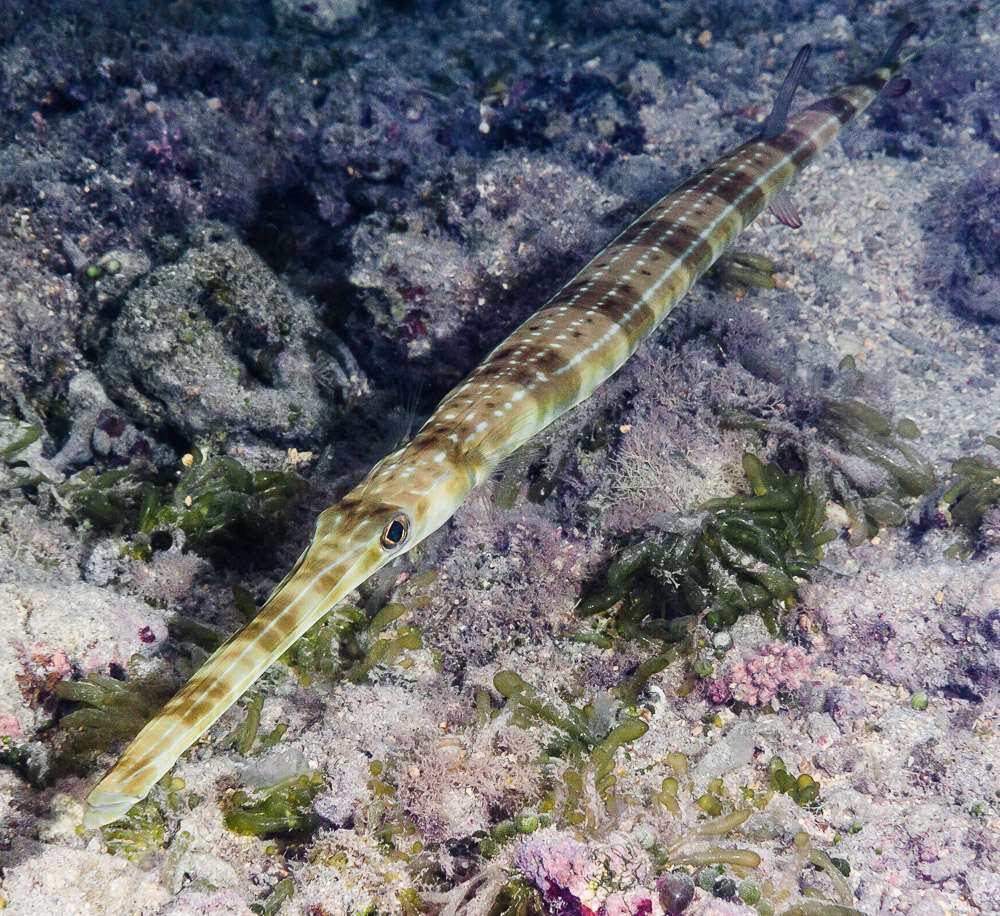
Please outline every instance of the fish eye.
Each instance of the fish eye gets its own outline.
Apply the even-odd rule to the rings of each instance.
[[[395,549],[404,543],[408,535],[410,524],[408,517],[402,513],[398,513],[385,525],[380,537],[380,543],[383,548],[387,550]]]

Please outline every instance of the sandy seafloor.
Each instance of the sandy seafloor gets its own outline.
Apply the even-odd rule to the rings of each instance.
[[[0,511],[0,726],[18,764],[0,767],[0,900],[14,914],[246,914],[288,876],[295,887],[281,914],[402,913],[410,867],[374,835],[387,818],[417,826],[397,847],[423,841],[440,892],[469,879],[468,912],[485,912],[499,879],[530,859],[555,912],[581,913],[580,888],[563,893],[568,860],[609,865],[584,902],[600,912],[662,912],[644,844],[675,841],[687,828],[647,803],[676,751],[689,759],[696,797],[718,776],[731,797],[765,786],[771,756],[820,781],[820,805],[806,810],[780,795],[724,842],[762,856],[753,878],[797,896],[807,882],[832,898],[832,885],[795,858],[794,834],[850,862],[853,906],[862,913],[1000,913],[1000,562],[995,538],[962,560],[945,556],[960,532],[911,519],[854,549],[839,539],[787,615],[785,638],[809,657],[805,681],[766,707],[715,705],[701,685],[681,700],[682,662],[654,675],[637,708],[650,728],[617,757],[616,811],[595,800],[586,832],[567,825],[504,845],[493,860],[478,859],[467,838],[538,803],[540,730],[476,719],[475,695],[510,668],[553,700],[597,703],[655,649],[621,640],[609,648],[572,641],[574,603],[588,575],[606,564],[613,538],[665,511],[687,512],[740,484],[743,449],[769,457],[778,440],[720,427],[730,408],[801,426],[805,402],[835,388],[838,361],[852,354],[863,374],[861,398],[893,417],[912,417],[939,478],[1000,430],[1000,231],[1000,12],[970,15],[964,3],[914,4],[924,40],[948,36],[908,70],[911,91],[879,102],[816,160],[793,190],[805,226],[794,233],[765,213],[742,243],[778,262],[779,289],[737,297],[700,286],[616,377],[545,439],[531,473],[557,474],[550,498],[499,509],[488,489],[378,581],[438,570],[433,583],[395,589],[425,647],[353,684],[279,667],[263,683],[262,732],[288,724],[277,747],[254,758],[218,743],[245,715],[237,706],[176,767],[178,810],[163,801],[165,840],[134,863],[111,853],[100,833],[79,831],[83,798],[113,756],[80,773],[46,781],[57,733],[54,682],[95,671],[120,677],[135,652],[178,685],[199,652],[168,637],[166,619],[177,611],[226,633],[239,625],[230,587],[240,583],[261,601],[308,540],[313,517],[384,454],[413,408],[418,417],[643,206],[756,130],[798,45],[815,46],[798,105],[871,65],[900,24],[893,5],[754,3],[315,3],[30,3],[0,2],[0,414],[46,427],[24,458],[53,484],[4,493]],[[144,456],[168,469],[196,446],[262,468],[299,468],[313,486],[289,528],[257,545],[237,567],[173,548],[131,560],[128,534],[77,525],[50,492],[67,475]],[[313,805],[323,822],[306,844],[291,847],[226,831],[219,803],[236,788],[312,770],[325,782]],[[770,639],[754,617],[736,625],[731,659],[753,656]],[[237,320],[212,309],[213,271],[222,271],[240,302]],[[700,890],[685,913],[754,913]],[[370,763],[396,792],[380,815]],[[579,444],[599,420],[612,432],[595,452]],[[86,276],[103,258],[121,270]]]

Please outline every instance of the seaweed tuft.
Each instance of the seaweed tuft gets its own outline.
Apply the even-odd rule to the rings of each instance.
[[[42,436],[43,431],[40,426],[28,424],[0,415],[0,493],[31,487],[46,481],[45,475],[33,470],[23,458],[22,453]]]
[[[723,254],[707,273],[707,283],[720,286],[732,295],[739,297],[745,296],[750,288],[771,290],[776,288],[777,283],[775,275],[778,268],[777,264],[766,257],[747,250],[739,249],[732,249]]]
[[[55,767],[57,772],[81,771],[91,764],[98,754],[105,751],[118,742],[134,737],[143,725],[155,715],[172,694],[175,686],[169,679],[157,674],[135,677],[122,681],[92,672],[82,681],[61,681],[55,685],[54,691],[58,699],[79,704],[59,720],[60,738]]]
[[[876,535],[880,528],[904,526],[919,500],[934,491],[937,481],[931,464],[913,443],[921,434],[913,419],[906,417],[896,420],[859,398],[866,382],[853,357],[847,356],[840,362],[831,390],[807,405],[803,425],[811,430],[809,435],[783,424],[760,421],[738,422],[734,425],[761,428],[791,442],[811,475],[819,481],[831,500],[842,506],[847,517],[848,543],[853,547]]]
[[[285,902],[294,896],[294,884],[292,879],[288,877],[278,881],[265,900],[261,903],[250,904],[249,909],[258,916],[274,916],[278,913]]]
[[[625,635],[642,635],[679,643],[686,637],[698,613],[710,629],[717,630],[731,626],[743,613],[760,612],[774,633],[774,612],[796,595],[796,580],[806,578],[822,558],[822,546],[837,534],[824,528],[825,495],[816,481],[802,474],[785,472],[777,463],[763,464],[754,454],[746,453],[742,463],[753,492],[709,501],[703,506],[704,514],[699,521],[672,520],[667,528],[622,548],[616,555],[602,581],[577,605],[577,615],[588,618],[618,605],[615,620]]]
[[[551,734],[546,750],[549,757],[567,761],[560,779],[552,783],[538,805],[547,823],[568,825],[593,832],[609,818],[617,819],[621,804],[616,788],[617,782],[615,758],[617,751],[636,741],[646,733],[649,726],[639,718],[624,715],[618,723],[620,703],[607,694],[603,694],[582,708],[569,704],[562,704],[564,711],[513,671],[503,670],[494,676],[494,688],[505,698],[510,724],[522,728],[547,727]],[[539,821],[534,815],[526,813],[524,817],[509,822],[510,829],[505,835],[498,826],[493,832],[493,839],[498,842],[512,838],[516,832],[527,833],[537,828]]]
[[[488,916],[545,916],[549,912],[539,891],[526,882],[523,878],[515,877],[503,885],[488,912]]]
[[[112,854],[123,856],[130,861],[140,863],[146,861],[157,851],[163,847],[166,840],[166,827],[163,815],[159,808],[154,802],[147,800],[135,805],[120,819],[102,828],[101,832],[105,843]]]
[[[224,823],[228,830],[241,835],[266,836],[277,836],[296,840],[305,838],[312,834],[320,824],[320,818],[312,809],[313,799],[325,785],[322,778],[315,774],[304,774],[295,778],[251,792],[238,790],[224,802]]]
[[[784,762],[780,756],[773,756],[768,764],[769,782],[772,789],[788,796],[799,806],[812,809],[819,808],[820,783],[807,773],[800,773],[797,778],[788,773]]]
[[[403,603],[389,602],[379,608],[376,600],[363,610],[347,604],[334,609],[304,635],[290,651],[288,658],[302,671],[317,671],[330,681],[345,679],[355,682],[363,681],[379,668],[395,668],[402,671],[413,665],[413,659],[408,653],[424,648],[422,636],[418,628],[400,621],[411,610]]]
[[[143,459],[126,467],[102,472],[91,466],[77,473],[59,488],[59,497],[72,516],[98,528],[131,538],[130,551],[140,558],[147,558],[156,544],[172,545],[175,532],[183,532],[185,546],[223,566],[246,561],[247,545],[265,543],[284,527],[307,486],[303,479],[292,473],[262,470],[251,472],[230,456],[214,456],[203,460],[199,454],[177,475],[159,470]]]
[[[185,533],[189,545],[197,552],[213,560],[224,562],[239,557],[247,545],[265,541],[287,522],[289,513],[306,488],[305,482],[296,475],[277,471],[249,471],[233,458],[226,456],[214,456],[201,463],[195,462],[181,474],[174,491],[172,507],[176,525]],[[164,522],[170,520],[171,511],[162,512]]]
[[[950,524],[963,527],[972,539],[975,547],[980,549],[1000,543],[1000,465],[986,456],[978,454],[960,458],[953,463],[951,469],[954,479],[951,485],[941,497],[938,508]],[[985,443],[1000,451],[1000,437],[991,435],[985,437]]]

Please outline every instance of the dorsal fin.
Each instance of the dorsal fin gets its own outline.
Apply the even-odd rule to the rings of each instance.
[[[914,22],[907,22],[896,35],[893,40],[880,59],[878,67],[896,67],[899,63],[898,56],[902,46],[911,35],[916,31],[917,27]]]
[[[806,44],[800,48],[788,72],[776,97],[771,111],[764,123],[761,136],[765,140],[770,140],[782,133],[786,130],[788,114],[793,96],[801,81],[805,66],[811,53],[811,44]]]

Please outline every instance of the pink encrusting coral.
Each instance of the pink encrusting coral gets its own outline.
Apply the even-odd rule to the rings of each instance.
[[[0,712],[0,739],[4,738],[13,739],[19,738],[22,733],[22,729],[16,717],[9,713]]]
[[[512,729],[495,720],[475,736],[458,733],[444,738],[437,724],[445,718],[439,715],[430,722],[434,729],[414,727],[410,733],[398,735],[396,746],[405,751],[406,759],[420,762],[390,767],[390,780],[397,788],[396,797],[408,816],[417,824],[425,841],[442,842],[452,837],[472,834],[477,830],[490,829],[490,812],[517,813],[538,791],[539,774],[531,764],[543,748],[519,729]]]
[[[778,695],[796,690],[809,681],[814,659],[800,647],[779,641],[763,644],[756,653],[747,655],[739,662],[708,683],[707,690],[709,699],[717,704],[733,700],[751,706],[770,705]]]
[[[608,530],[625,531],[646,526],[657,513],[693,512],[705,498],[728,495],[742,480],[732,474],[739,466],[744,443],[740,432],[718,427],[716,405],[722,403],[747,409],[764,405],[774,396],[771,386],[758,380],[751,381],[731,367],[719,367],[710,350],[686,345],[670,355],[641,349],[624,372],[637,381],[626,424],[618,427],[619,440],[608,469],[599,465],[598,472],[608,480],[608,506],[602,520]]]
[[[552,828],[538,831],[523,841],[514,856],[513,864],[527,882],[539,890],[546,904],[546,911],[557,916],[662,916],[663,911],[655,894],[643,885],[645,875],[635,867],[639,859],[626,843],[622,845],[612,844],[597,850]],[[631,887],[622,887],[626,876],[632,878]]]
[[[497,648],[515,631],[536,645],[542,644],[556,621],[568,618],[579,595],[580,583],[600,557],[600,547],[593,538],[590,542],[575,530],[566,530],[545,517],[542,507],[527,504],[514,513],[497,509],[481,498],[472,498],[457,512],[454,523],[461,532],[460,543],[477,545],[476,576],[469,576],[468,553],[453,550],[441,563],[437,597],[426,613],[415,618],[427,642],[443,653],[445,670],[493,664]]]
[[[55,649],[37,642],[29,652],[23,649],[17,652],[21,661],[21,672],[14,676],[22,696],[29,706],[36,706],[51,696],[52,690],[57,683],[72,676],[72,668],[66,651],[62,649]]]

